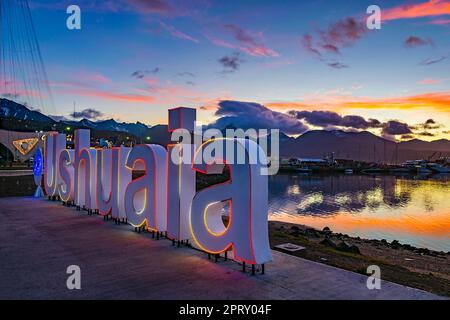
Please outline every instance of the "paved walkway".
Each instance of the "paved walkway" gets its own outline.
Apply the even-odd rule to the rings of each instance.
[[[42,299],[94,299],[305,299],[437,299],[435,295],[383,281],[381,290],[370,291],[366,287],[366,277],[361,275],[276,252],[274,252],[274,262],[267,265],[266,275],[252,276],[241,272],[241,266],[232,261],[215,263],[209,260],[204,253],[188,248],[174,248],[168,240],[152,240],[149,234],[136,234],[131,227],[103,221],[100,216],[88,216],[73,209],[64,207],[59,203],[29,198],[0,198],[0,299],[19,299],[23,298]],[[82,290],[70,292],[66,287],[66,268],[70,265],[80,265]]]

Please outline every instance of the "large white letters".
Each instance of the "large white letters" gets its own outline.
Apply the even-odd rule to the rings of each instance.
[[[44,188],[48,196],[59,195],[63,202],[74,201],[76,205],[91,210],[98,209],[101,215],[110,215],[114,218],[126,218],[130,224],[136,227],[145,226],[154,231],[167,232],[168,237],[175,240],[192,240],[195,246],[207,252],[216,254],[233,249],[234,259],[251,264],[263,264],[272,260],[268,236],[268,186],[267,175],[262,174],[267,168],[264,151],[257,143],[251,140],[238,138],[230,139],[211,139],[195,150],[195,146],[189,141],[167,146],[167,150],[160,145],[139,145],[132,148],[94,149],[90,147],[90,130],[75,130],[75,150],[65,150],[66,135],[53,133],[46,137],[45,151]],[[194,129],[195,109],[177,108],[170,112],[171,124],[168,130],[184,129],[188,139]],[[225,166],[229,166],[230,180],[196,192],[196,171],[206,174],[222,173]],[[142,176],[132,181],[132,174],[142,170]],[[228,223],[224,222],[224,215],[228,216]]]
[[[85,129],[80,129],[75,131],[75,150],[74,165],[75,171],[74,193],[75,203],[79,206],[89,209],[96,209],[96,203],[95,199],[96,189],[95,183],[96,173],[96,162],[97,158],[95,149],[90,149],[90,131]]]
[[[133,181],[127,186],[125,194],[125,209],[128,220],[133,226],[139,226],[146,225],[152,230],[164,232],[167,226],[166,207],[166,190],[167,154],[165,149],[158,145],[140,145],[133,148],[128,157],[126,165],[130,170],[137,168],[145,170],[145,174],[141,177]]]
[[[65,134],[51,133],[46,136],[45,145],[44,175],[44,187],[45,191],[48,196],[56,196],[58,190],[59,176],[59,156],[61,152],[65,149],[66,139]]]
[[[74,150],[63,150],[60,155],[59,160],[59,169],[61,180],[58,186],[58,190],[61,200],[65,202],[74,201],[74,168],[73,164],[74,156]]]
[[[168,177],[167,202],[168,236],[173,239],[178,240],[190,240],[191,236],[189,218],[189,212],[191,203],[196,191],[196,173],[191,169],[192,157],[194,150],[194,145],[184,144],[168,145]]]
[[[111,217],[121,219],[126,218],[125,206],[124,202],[125,196],[125,192],[127,185],[132,181],[132,172],[126,166],[126,161],[131,148],[119,147],[121,148],[103,149],[97,150],[97,182],[96,186],[97,192],[97,206],[101,215],[107,215],[111,213]]]
[[[232,143],[237,150],[234,154],[245,152],[247,158],[245,164],[230,164],[230,181],[209,187],[197,193],[193,200],[191,207],[190,218],[193,238],[200,248],[211,253],[220,253],[232,248],[235,254],[235,259],[253,264],[262,264],[272,260],[268,236],[268,185],[267,176],[261,174],[261,166],[253,157],[258,156],[260,147],[254,141],[241,139],[227,140],[223,139],[223,144]],[[195,170],[208,174],[221,173],[224,166],[215,164],[214,160],[221,164],[222,159],[211,159],[207,163],[197,158],[202,156],[202,150],[218,140],[206,142],[197,152],[194,166]],[[228,207],[228,225],[226,228],[222,220],[223,211],[224,207]],[[226,150],[225,145],[222,150]]]

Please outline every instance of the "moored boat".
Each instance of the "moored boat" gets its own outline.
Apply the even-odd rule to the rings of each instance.
[[[432,163],[428,164],[429,170],[430,168],[433,172],[440,173],[450,173],[450,167],[448,167],[435,163]]]

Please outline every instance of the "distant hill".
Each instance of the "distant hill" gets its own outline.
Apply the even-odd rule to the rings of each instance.
[[[8,99],[0,98],[0,117],[5,118],[13,118],[17,120],[32,121],[43,122],[41,123],[52,124],[56,122],[49,117],[48,117],[37,111],[33,111],[22,105]]]
[[[406,142],[401,142],[400,145],[402,149],[417,150],[427,150],[440,151],[445,152],[450,150],[450,141],[445,139],[436,140],[431,142],[428,142],[416,139],[412,139],[414,140],[404,141]]]
[[[90,129],[94,129],[104,131],[118,131],[125,132],[129,133],[138,137],[143,137],[147,135],[149,131],[149,127],[146,125],[139,122],[135,123],[136,124],[130,123],[119,123],[112,119],[108,120],[100,121],[91,121],[87,119],[83,119],[80,121],[61,121],[64,123],[71,126],[81,127]]]
[[[401,162],[411,159],[429,159],[432,155],[434,159],[439,156],[450,156],[450,141],[445,139],[429,142],[418,140],[397,143],[377,136],[367,131],[358,132],[330,131],[316,130],[310,131],[296,138],[284,139],[280,147],[280,154],[284,157],[304,157],[319,158],[333,153],[335,158],[340,159],[350,159],[369,162],[386,162],[390,163]]]
[[[416,139],[398,143],[380,137],[366,131],[358,132],[346,132],[338,130],[331,131],[319,130],[312,130],[294,139],[280,132],[280,156],[285,157],[301,157],[320,158],[332,154],[337,159],[350,159],[369,162],[386,162],[390,163],[401,162],[411,159],[428,159],[433,155],[432,159],[441,156],[450,156],[450,141],[443,139],[429,142]],[[167,129],[167,125],[156,125],[151,127],[139,122],[135,123],[121,123],[114,120],[91,121],[86,119],[79,121],[70,121],[64,120],[57,122],[37,111],[33,111],[22,105],[6,99],[0,99],[0,118],[4,118],[14,122],[14,128],[18,131],[22,130],[26,127],[30,130],[36,129],[36,123],[42,123],[45,127],[54,126],[58,131],[68,126],[75,128],[86,128],[100,132],[99,136],[115,132],[132,135],[142,142],[149,142],[164,145],[170,144],[170,134]],[[33,125],[28,124],[33,121]],[[232,126],[226,128],[232,129]]]
[[[49,117],[44,115],[40,112],[31,110],[25,106],[10,100],[1,98],[0,101],[0,118],[9,119],[23,122],[21,123],[15,123],[18,131],[25,121],[27,123],[32,122],[41,123],[47,127],[56,124],[60,126],[68,126],[76,128],[84,128],[101,131],[114,132],[121,132],[128,133],[136,137],[146,139],[146,137],[151,137],[155,136],[154,140],[158,140],[164,141],[168,139],[169,135],[164,135],[164,130],[167,134],[167,126],[160,126],[150,127],[140,122],[134,123],[119,123],[112,119],[99,121],[91,121],[87,119],[83,119],[79,121],[62,120],[58,122]]]

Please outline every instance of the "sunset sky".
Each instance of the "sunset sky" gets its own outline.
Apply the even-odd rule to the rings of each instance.
[[[151,0],[58,1],[30,0],[34,21],[55,103],[55,114],[69,118],[75,100],[78,113],[88,108],[98,112],[85,113],[97,119],[113,118],[120,121],[134,122],[140,121],[150,125],[167,122],[167,109],[178,106],[199,107],[199,118],[204,124],[216,121],[220,115],[224,124],[245,119],[245,125],[278,127],[293,135],[312,129],[368,130],[391,138],[432,140],[450,137],[450,1],[442,0],[390,1],[376,1],[382,10],[382,30],[369,30],[366,26],[366,8],[375,1],[310,1],[290,0],[279,1]],[[82,29],[70,31],[66,27],[66,7],[71,4],[78,4],[82,11]],[[221,100],[229,101],[218,105]]]

